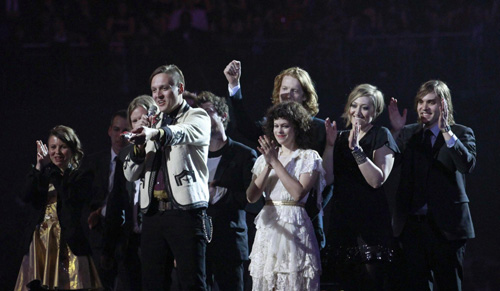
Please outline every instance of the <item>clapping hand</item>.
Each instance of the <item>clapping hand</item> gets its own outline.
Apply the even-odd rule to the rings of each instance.
[[[260,136],[258,141],[260,145],[261,146],[257,148],[259,151],[264,157],[267,164],[272,166],[272,163],[278,160],[278,154],[276,148],[276,146],[272,140],[271,142],[268,137],[264,135],[265,136]]]
[[[403,128],[406,123],[407,115],[407,108],[403,109],[403,113],[402,116],[399,112],[399,111],[397,103],[397,99],[393,98],[392,97],[388,107],[388,112],[390,121],[392,128],[393,131],[398,132]]]
[[[438,125],[439,129],[443,132],[449,125],[448,120],[449,111],[448,104],[445,98],[441,98],[441,103],[440,116],[438,121]]]
[[[36,168],[37,170],[41,170],[44,167],[50,163],[50,158],[48,153],[48,149],[46,145],[40,140],[38,140],[36,141],[37,147],[37,161]]]
[[[359,147],[359,143],[360,131],[361,125],[356,121],[352,126],[352,128],[349,135],[349,147],[351,150],[354,149],[355,146]]]
[[[326,139],[326,141],[327,145],[332,147],[336,144],[335,143],[337,137],[338,129],[337,131],[337,126],[335,121],[332,122],[331,123],[329,118],[328,117],[325,121]]]

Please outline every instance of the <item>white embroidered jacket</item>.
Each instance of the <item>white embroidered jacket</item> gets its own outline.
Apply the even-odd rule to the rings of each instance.
[[[211,125],[211,121],[204,109],[191,108],[184,100],[172,124],[161,128],[162,112],[159,116],[159,121],[154,127],[163,129],[166,137],[162,138],[163,144],[158,141],[148,141],[145,150],[145,156],[136,156],[133,150],[128,154],[124,163],[124,173],[127,180],[132,181],[142,179],[140,190],[140,201],[141,211],[145,213],[148,211],[153,195],[154,186],[160,165],[164,165],[165,187],[174,208],[187,210],[204,207],[208,207],[209,194],[208,189],[208,171],[207,164]],[[161,156],[156,153],[163,148]]]

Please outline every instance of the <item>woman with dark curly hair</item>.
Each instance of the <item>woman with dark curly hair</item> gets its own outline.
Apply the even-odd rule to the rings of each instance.
[[[265,205],[255,220],[257,231],[250,258],[251,262],[249,268],[253,283],[253,290],[319,290],[321,270],[319,252],[319,248],[311,221],[304,207],[310,192],[313,188],[320,193],[325,186],[324,172],[320,155],[315,151],[308,148],[308,137],[307,132],[310,127],[310,116],[304,107],[298,103],[290,101],[285,101],[273,106],[268,110],[266,123],[264,127],[266,135],[259,138],[259,150],[262,154],[257,160],[252,170],[253,174],[253,179],[247,190],[247,198],[250,203],[256,202],[263,194],[266,200]],[[321,209],[321,195],[317,195],[316,206]]]
[[[50,132],[47,146],[41,140],[36,141],[37,147],[37,163],[28,174],[26,186],[22,193],[21,198],[31,210],[29,214],[29,226],[26,230],[26,237],[25,246],[27,253],[24,257],[16,283],[15,290],[92,290],[102,287],[94,265],[90,256],[90,246],[84,235],[83,226],[81,222],[82,210],[89,197],[90,188],[92,184],[92,177],[88,173],[78,170],[83,154],[80,141],[72,128],[60,125],[53,128]]]

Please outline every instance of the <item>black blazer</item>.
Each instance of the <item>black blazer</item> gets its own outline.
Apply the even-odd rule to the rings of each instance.
[[[50,164],[40,171],[36,170],[34,166],[28,174],[26,184],[21,196],[21,200],[29,206],[31,210],[29,213],[28,224],[25,230],[24,249],[27,253],[32,238],[35,227],[44,220],[44,216],[47,203],[48,185],[52,182],[57,192],[57,213],[61,229],[61,245],[67,243],[73,253],[78,256],[91,254],[89,243],[85,237],[83,227],[81,223],[82,211],[88,202],[92,177],[90,172],[78,170],[66,170],[63,175],[55,165]]]
[[[229,127],[235,128],[249,140],[251,144],[257,146],[258,137],[264,134],[262,128],[262,121],[252,122],[243,103],[241,89],[239,89],[233,97],[229,98],[228,102],[231,114],[230,119],[237,123],[234,125],[230,123]],[[316,117],[312,117],[310,132],[310,137],[311,149],[316,150],[322,157],[325,146],[326,138],[325,121]]]
[[[213,240],[207,246],[207,260],[223,260],[228,259],[233,261],[242,260],[248,260],[248,240],[245,207],[247,205],[246,190],[251,181],[252,175],[251,170],[255,161],[257,156],[255,151],[248,147],[232,140],[228,138],[228,142],[223,152],[214,177],[214,181],[216,186],[227,188],[227,193],[218,201],[214,205],[210,204],[207,210],[207,214],[212,217],[213,225]]]
[[[427,195],[428,215],[431,215],[436,224],[446,238],[450,240],[471,238],[475,236],[468,204],[469,200],[465,188],[465,175],[473,171],[476,161],[476,142],[472,129],[461,125],[453,125],[451,129],[458,139],[452,148],[448,148],[442,135],[440,132],[433,147],[431,162],[425,158],[425,154],[422,150],[422,143],[423,129],[421,124],[412,124],[404,127],[396,141],[402,153],[397,159],[396,163],[402,163],[400,182],[396,199],[396,207],[393,219],[393,229],[396,236],[401,234],[409,214],[413,194],[416,187],[425,187],[424,190]],[[428,175],[424,182],[420,182],[422,175]]]
[[[95,210],[104,205],[105,200],[108,194],[109,176],[111,156],[111,149],[107,148],[109,149],[88,156],[88,157],[83,160],[82,168],[89,171],[93,173],[93,177],[90,206],[90,212]],[[115,171],[116,174],[116,168]]]
[[[118,154],[115,167],[115,171],[112,192],[108,191],[111,154],[111,148],[91,155],[84,161],[83,167],[88,171],[92,172],[94,178],[92,182],[91,197],[89,208],[86,212],[87,217],[91,212],[104,205],[108,196],[105,219],[100,222],[101,226],[96,228],[102,235],[102,246],[106,254],[111,255],[120,239],[128,235],[132,228],[132,210],[133,194],[135,190],[135,186],[133,182],[128,182],[123,175],[123,156],[122,152],[129,153],[131,146],[127,146]],[[122,217],[122,210],[125,210],[125,222]],[[99,238],[93,236],[94,240]]]
[[[129,145],[121,150],[116,161],[114,180],[113,184],[113,188],[108,197],[105,222],[103,234],[103,247],[105,254],[112,255],[120,241],[121,240],[126,242],[128,238],[133,232],[133,207],[135,191],[136,191],[134,182],[130,182],[125,178],[123,170],[123,162],[130,151],[133,150],[133,145]]]

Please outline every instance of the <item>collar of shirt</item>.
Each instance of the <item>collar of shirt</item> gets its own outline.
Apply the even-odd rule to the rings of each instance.
[[[111,149],[111,158],[110,163],[114,163],[115,161],[115,157],[117,157],[117,152],[116,154],[112,148]]]
[[[213,158],[218,157],[223,155],[227,148],[229,143],[227,142],[222,148],[218,150],[213,152],[211,151],[209,151],[208,157],[211,158]]]
[[[170,113],[164,113],[164,117],[162,118],[166,119],[170,118],[170,119],[174,120],[177,116],[182,106],[182,102],[177,108]]]
[[[431,141],[432,146],[434,146],[435,141],[436,141],[438,136],[440,132],[440,130],[437,123],[434,126],[429,129],[424,128],[423,132],[425,133],[426,130],[430,130],[432,132]]]

